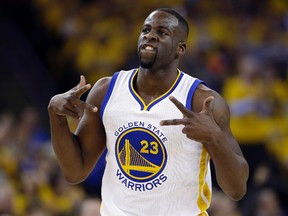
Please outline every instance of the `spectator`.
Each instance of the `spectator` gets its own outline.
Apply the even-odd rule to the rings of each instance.
[[[101,200],[98,198],[87,198],[83,200],[80,207],[80,215],[78,216],[100,216],[100,208]]]

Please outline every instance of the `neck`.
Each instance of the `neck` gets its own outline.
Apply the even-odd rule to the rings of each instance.
[[[176,67],[172,70],[162,70],[154,71],[149,69],[145,69],[140,67],[137,76],[134,81],[134,87],[137,92],[145,102],[147,104],[156,98],[168,91],[175,81],[178,75],[178,71]]]

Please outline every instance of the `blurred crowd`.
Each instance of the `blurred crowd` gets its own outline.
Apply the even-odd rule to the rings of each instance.
[[[16,21],[26,36],[30,44],[47,68],[56,85],[59,92],[68,90],[77,84],[80,74],[85,75],[87,81],[93,84],[101,77],[110,75],[119,70],[137,67],[137,41],[143,21],[149,12],[158,7],[173,7],[186,17],[190,25],[190,35],[188,39],[187,52],[181,63],[180,69],[191,75],[203,80],[226,99],[231,111],[231,128],[250,166],[250,175],[247,195],[239,202],[235,202],[224,196],[215,182],[211,207],[208,212],[212,216],[288,216],[288,59],[288,1],[284,0],[164,0],[139,1],[125,0],[43,0],[21,1],[13,0],[2,4],[7,8],[0,10],[3,17]],[[98,216],[101,199],[99,175],[94,171],[88,181],[76,186],[68,185],[61,174],[52,149],[50,138],[49,129],[41,124],[41,118],[48,118],[42,116],[37,108],[37,100],[22,107],[20,112],[16,113],[5,107],[1,107],[0,120],[0,216]],[[77,122],[69,119],[71,130],[75,129]]]

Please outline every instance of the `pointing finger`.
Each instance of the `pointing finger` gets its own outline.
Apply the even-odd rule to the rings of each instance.
[[[86,85],[82,86],[74,92],[74,95],[79,98],[87,91],[91,88],[91,84],[84,84]]]
[[[79,100],[80,102],[80,104],[78,106],[83,109],[88,110],[92,112],[97,112],[98,110],[98,108],[97,107],[83,101]]]
[[[162,126],[175,125],[187,125],[189,122],[187,118],[182,118],[184,119],[176,119],[164,120],[160,121],[160,125]]]
[[[191,115],[191,111],[189,110],[180,102],[174,97],[173,96],[169,96],[169,98],[182,113],[184,116],[189,116],[190,113]]]

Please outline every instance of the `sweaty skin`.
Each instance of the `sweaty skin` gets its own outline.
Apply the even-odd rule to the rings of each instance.
[[[86,83],[84,76],[81,76],[79,84],[65,93],[56,95],[50,100],[48,107],[53,147],[61,168],[68,182],[73,183],[78,183],[84,180],[89,175],[106,146],[106,134],[98,110],[101,106],[104,97],[112,77],[105,77],[97,81],[90,91],[91,85]],[[182,132],[189,138],[202,143],[207,150],[215,166],[217,182],[226,195],[235,200],[241,199],[246,194],[246,184],[248,177],[248,165],[230,129],[230,112],[226,103],[219,94],[201,84],[196,90],[191,102],[193,107],[190,111],[174,97],[170,96],[171,101],[183,114],[183,119],[162,119],[161,126],[172,127],[176,125],[185,125]],[[140,64],[138,75],[135,80],[134,87],[141,98],[147,104],[164,93],[171,87],[177,76],[177,70],[180,58],[186,53],[186,47],[187,33],[172,14],[162,11],[154,11],[148,16],[143,25],[138,42],[138,52]],[[65,116],[70,116],[80,120],[75,134],[71,133]],[[81,100],[81,96],[90,89],[86,102]]]

